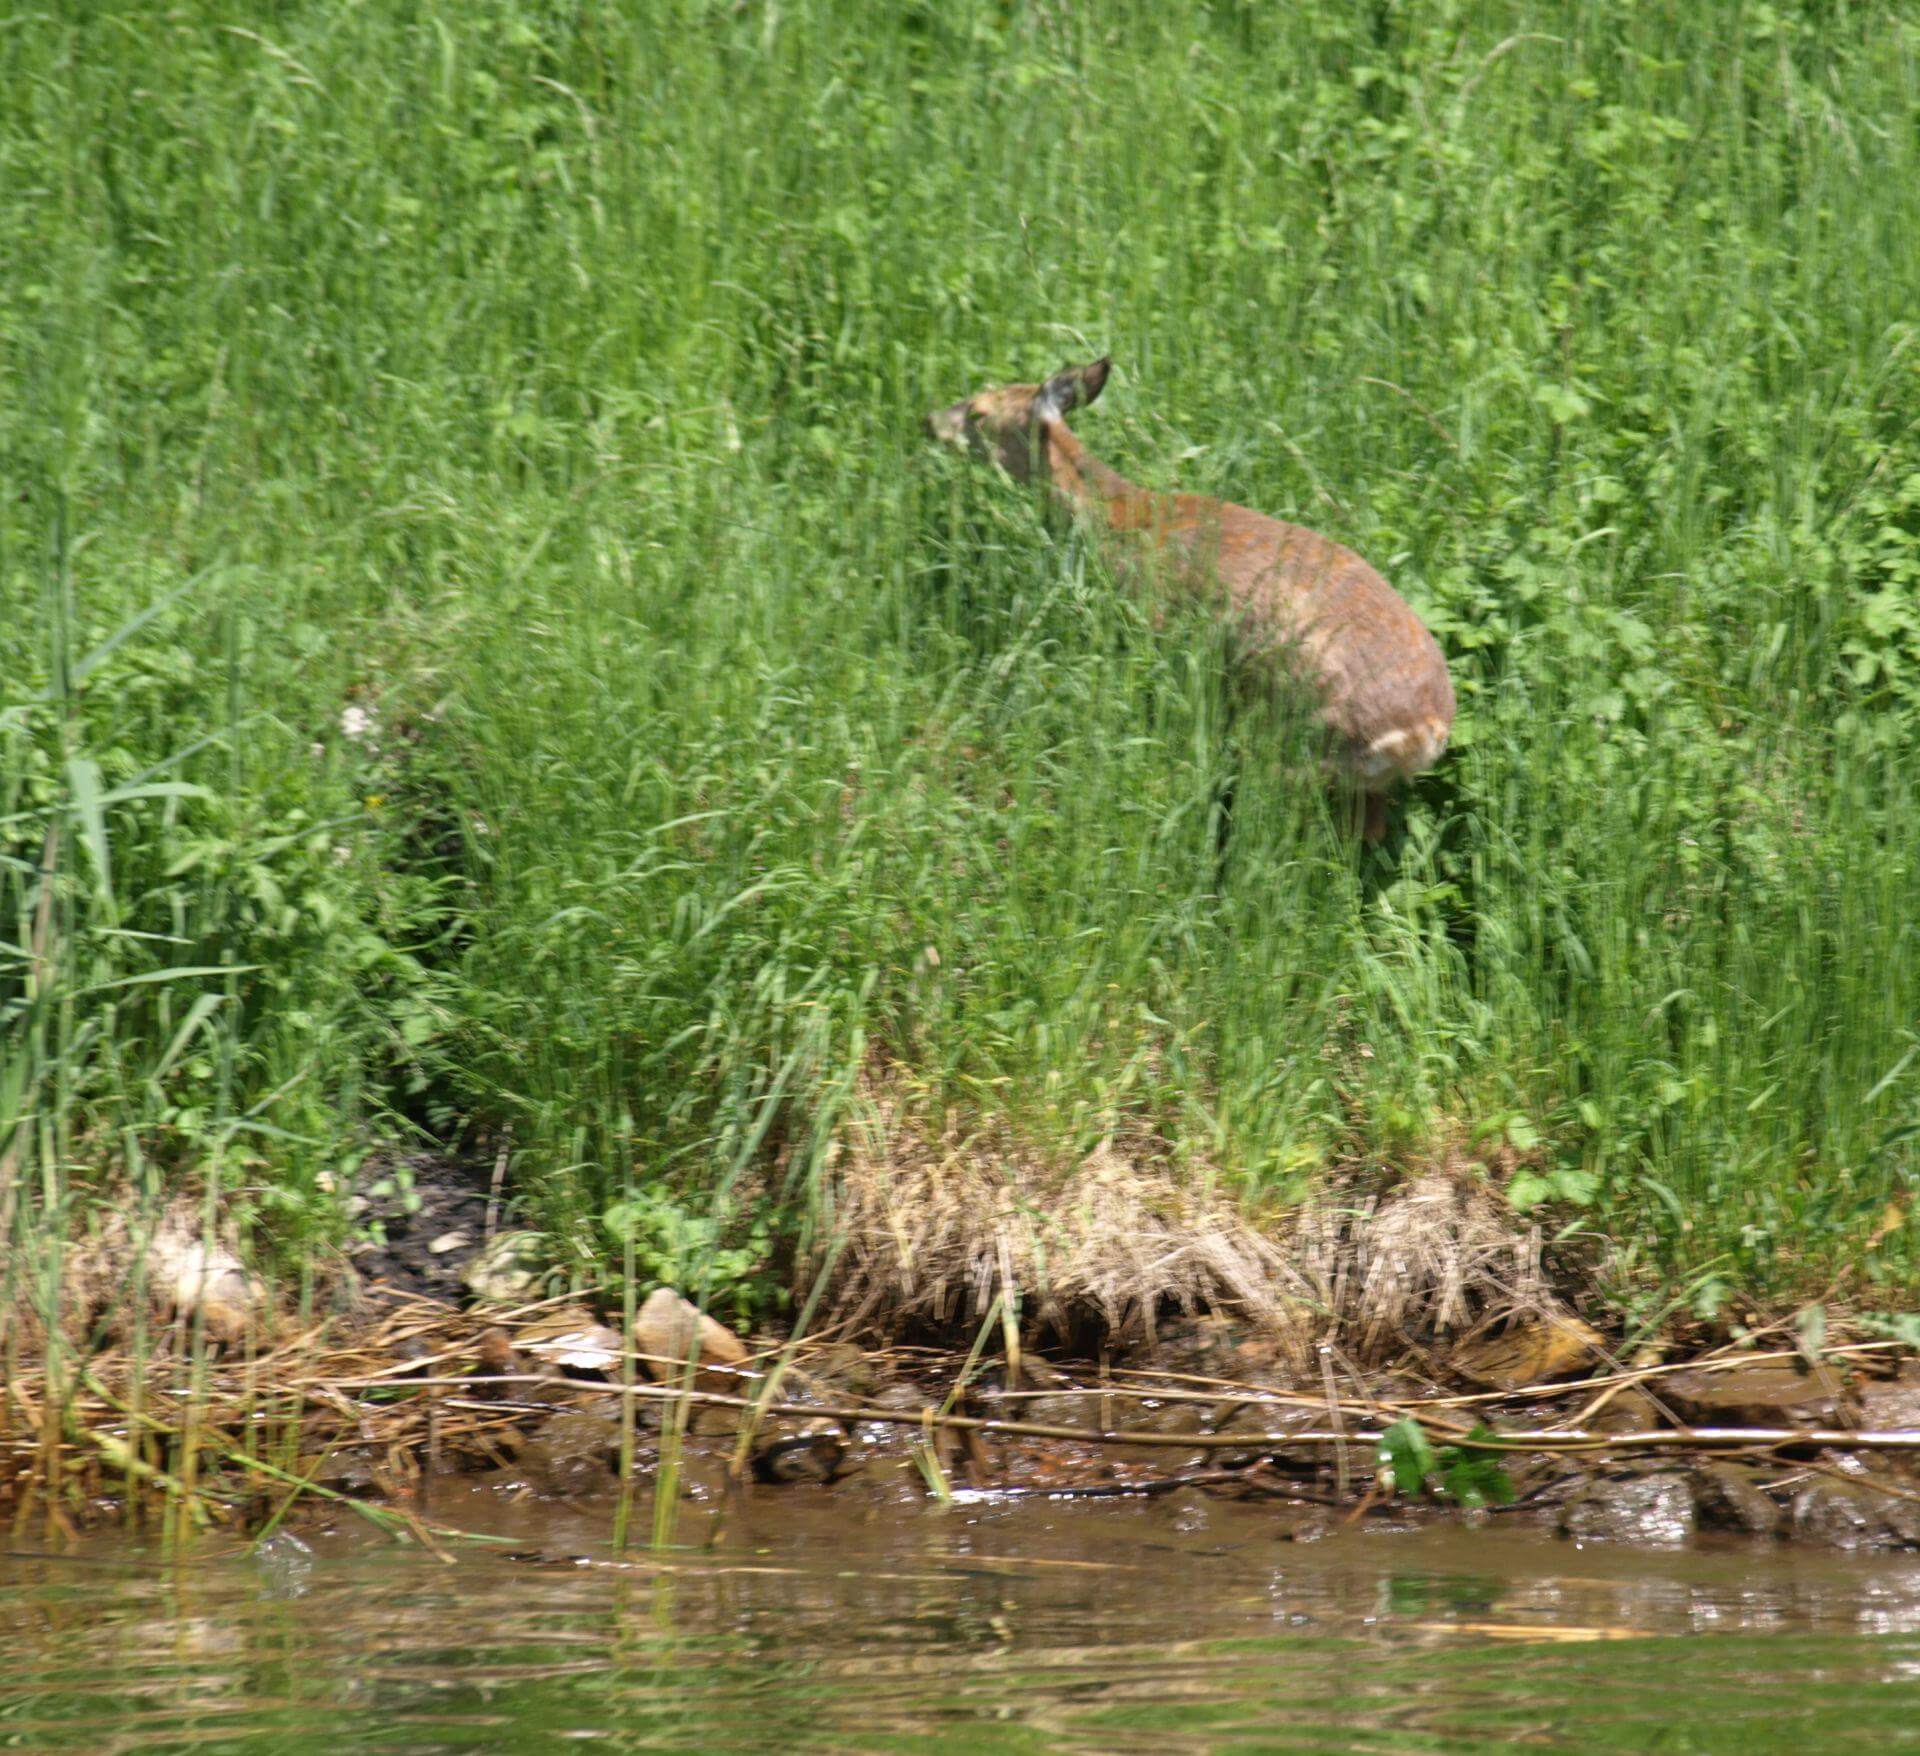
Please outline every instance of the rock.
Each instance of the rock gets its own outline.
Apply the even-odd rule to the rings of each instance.
[[[657,1381],[679,1380],[691,1354],[700,1368],[695,1375],[696,1389],[744,1395],[746,1387],[745,1375],[739,1370],[749,1358],[748,1347],[734,1334],[670,1288],[662,1287],[651,1294],[634,1317],[633,1344],[650,1376]]]
[[[881,1363],[868,1351],[851,1342],[834,1342],[810,1352],[805,1356],[808,1370],[827,1386],[857,1400],[869,1399],[882,1388],[886,1376]]]
[[[1792,1503],[1788,1529],[1794,1538],[1846,1551],[1912,1549],[1920,1546],[1920,1505],[1846,1482],[1824,1480],[1804,1488]]]
[[[518,1349],[539,1363],[582,1374],[604,1376],[618,1371],[623,1347],[618,1331],[597,1321],[583,1306],[568,1305],[520,1328],[515,1338]]]
[[[1693,1486],[1687,1476],[1676,1471],[1621,1478],[1595,1478],[1562,1511],[1559,1526],[1561,1533],[1579,1541],[1603,1541],[1667,1547],[1684,1544],[1695,1531],[1695,1504]]]
[[[1717,1370],[1697,1368],[1656,1381],[1656,1393],[1691,1425],[1723,1427],[1834,1427],[1843,1421],[1844,1385],[1830,1367],[1808,1368],[1798,1361],[1778,1361]]]
[[[267,1289],[226,1246],[190,1236],[165,1224],[155,1232],[147,1251],[146,1271],[149,1293],[157,1312],[167,1321],[178,1320],[190,1326],[198,1319],[207,1338],[225,1344],[238,1343],[257,1330],[267,1313]]]
[[[569,1495],[590,1493],[606,1486],[619,1465],[620,1422],[604,1413],[584,1410],[556,1415],[527,1440],[516,1461],[515,1471],[544,1492]]]
[[[1904,1373],[1900,1378],[1866,1383],[1859,1388],[1857,1395],[1862,1430],[1875,1432],[1920,1430],[1920,1378]]]
[[[1275,1533],[1278,1540],[1303,1543],[1319,1541],[1336,1535],[1340,1528],[1340,1519],[1332,1509],[1316,1506],[1282,1514]]]
[[[475,1346],[475,1374],[483,1378],[510,1377],[520,1375],[526,1366],[513,1347],[507,1329],[496,1325],[484,1330]],[[488,1400],[500,1400],[511,1396],[518,1387],[511,1384],[487,1383],[473,1386],[473,1394]]]
[[[476,1304],[525,1302],[539,1296],[545,1272],[545,1238],[537,1232],[518,1230],[498,1233],[462,1270],[461,1279]]]
[[[1662,1428],[1670,1424],[1666,1416],[1654,1399],[1641,1389],[1630,1386],[1620,1390],[1587,1424],[1590,1430],[1605,1433],[1641,1432]]]
[[[1286,1352],[1282,1336],[1224,1315],[1211,1314],[1161,1323],[1153,1341],[1129,1351],[1124,1364],[1132,1371],[1201,1376],[1237,1381],[1273,1368]]]
[[[1706,1463],[1695,1466],[1692,1472],[1695,1507],[1701,1525],[1767,1537],[1776,1533],[1781,1523],[1781,1510],[1760,1487],[1754,1472],[1730,1464]]]
[[[808,1421],[789,1418],[775,1423],[758,1434],[751,1452],[752,1468],[757,1479],[768,1483],[829,1482],[842,1472],[848,1448],[847,1436],[837,1423],[827,1419]]]
[[[1513,1390],[1553,1381],[1586,1368],[1603,1358],[1604,1341],[1597,1331],[1569,1314],[1557,1313],[1528,1317],[1499,1335],[1468,1342],[1455,1349],[1450,1360],[1454,1370],[1473,1383],[1489,1389]]]

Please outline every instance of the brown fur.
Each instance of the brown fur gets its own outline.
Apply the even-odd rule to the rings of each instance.
[[[1120,540],[1119,550],[1135,567],[1144,557],[1221,602],[1244,660],[1257,666],[1282,666],[1313,689],[1329,735],[1335,776],[1356,795],[1367,840],[1385,835],[1387,789],[1435,764],[1447,745],[1456,702],[1444,656],[1433,636],[1403,599],[1358,554],[1312,531],[1222,500],[1139,488],[1089,454],[1065,423],[1065,413],[1094,401],[1106,382],[1110,361],[1065,369],[1045,384],[992,388],[928,417],[931,435],[989,458],[1023,481],[1039,470],[1063,502]]]

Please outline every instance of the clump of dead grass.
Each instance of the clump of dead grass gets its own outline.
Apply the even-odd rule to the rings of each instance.
[[[126,1341],[172,1325],[199,1326],[206,1339],[230,1345],[263,1335],[270,1325],[273,1307],[264,1281],[244,1265],[237,1225],[224,1211],[209,1234],[201,1201],[183,1196],[147,1220],[123,1206],[102,1206],[93,1216],[92,1229],[70,1239],[50,1232],[30,1236],[14,1254],[0,1306],[0,1342],[10,1335],[29,1348],[41,1347],[57,1332],[72,1349]]]
[[[829,1307],[854,1327],[951,1329],[984,1321],[998,1299],[1015,1300],[1023,1321],[1062,1333],[1089,1319],[1115,1339],[1152,1334],[1157,1316],[1230,1306],[1289,1335],[1306,1333],[1298,1301],[1307,1291],[1280,1248],[1232,1203],[1174,1178],[1150,1141],[1118,1134],[1069,1167],[1049,1162],[994,1123],[965,1131],[954,1118],[932,1128],[926,1110],[897,1084],[871,1080],[830,1175],[831,1237],[838,1247],[829,1276]]]
[[[855,1328],[951,1330],[982,1322],[1001,1298],[1036,1330],[1068,1334],[1094,1327],[1115,1341],[1150,1336],[1166,1315],[1227,1310],[1269,1331],[1297,1362],[1321,1339],[1336,1341],[1353,1362],[1370,1365],[1562,1307],[1547,1279],[1538,1229],[1519,1224],[1500,1197],[1464,1164],[1428,1169],[1381,1191],[1360,1180],[1263,1223],[1223,1191],[1172,1166],[1151,1136],[1119,1130],[1077,1163],[1063,1166],[1024,1146],[1003,1123],[930,1125],[929,1112],[900,1081],[870,1078],[830,1176],[830,1241],[800,1268],[808,1277],[828,1262],[828,1309]]]
[[[1520,1316],[1543,1316],[1563,1309],[1544,1269],[1539,1228],[1520,1224],[1503,1199],[1462,1165],[1424,1171],[1383,1192],[1323,1196],[1303,1207],[1288,1226],[1288,1263],[1311,1287],[1328,1332],[1354,1359],[1371,1364],[1472,1333],[1484,1333]]]

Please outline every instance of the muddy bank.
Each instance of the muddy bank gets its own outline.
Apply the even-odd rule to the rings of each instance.
[[[1574,1282],[1548,1276],[1539,1235],[1516,1228],[1484,1187],[1455,1177],[1414,1178],[1370,1200],[1295,1214],[1286,1252],[1211,1208],[1146,1221],[1150,1187],[1115,1151],[1090,1159],[1054,1215],[1078,1214],[1071,1237],[1001,1203],[984,1181],[896,1154],[846,1169],[870,1205],[849,1209],[847,1269],[819,1282],[814,1334],[740,1334],[661,1287],[633,1315],[562,1284],[547,1238],[504,1224],[499,1185],[426,1155],[369,1161],[350,1197],[363,1228],[339,1277],[305,1321],[276,1305],[229,1230],[203,1236],[196,1209],[171,1209],[139,1241],[116,1219],[67,1253],[58,1320],[13,1327],[0,1406],[0,1514],[76,1529],[113,1509],[246,1530],[334,1507],[429,1541],[419,1513],[436,1480],[463,1476],[542,1505],[788,1493],[1093,1500],[1196,1495],[1266,1506],[1286,1535],[1473,1516],[1547,1527],[1579,1542],[1675,1546],[1713,1529],[1846,1550],[1920,1548],[1920,1367],[1899,1344],[1842,1337],[1676,1362],[1644,1349],[1630,1361],[1580,1310]],[[949,1346],[857,1345],[877,1333],[935,1335]]]
[[[1845,1550],[1920,1550],[1920,1367],[1888,1341],[1716,1356],[1625,1371],[1596,1370],[1604,1345],[1573,1319],[1516,1324],[1439,1370],[1426,1363],[1361,1373],[1330,1349],[1304,1373],[1286,1335],[1248,1321],[1205,1315],[1161,1325],[1155,1338],[1089,1358],[1048,1358],[995,1330],[968,1354],[734,1333],[665,1288],[643,1303],[625,1335],[615,1314],[564,1298],[468,1308],[386,1287],[370,1314],[318,1324],[265,1348],[98,1353],[77,1368],[13,1370],[0,1414],[0,1515],[69,1533],[109,1511],[245,1530],[354,1516],[432,1545],[435,1482],[455,1477],[522,1502],[600,1515],[642,1498],[659,1530],[680,1503],[722,1504],[797,1495],[858,1508],[880,1498],[1228,1499],[1267,1509],[1276,1535],[1307,1542],[1343,1529],[1491,1518],[1553,1530],[1576,1542],[1673,1547],[1711,1531]]]

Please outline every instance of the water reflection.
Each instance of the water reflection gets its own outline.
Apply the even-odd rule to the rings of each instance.
[[[435,1504],[437,1518],[514,1539],[516,1554],[464,1550],[456,1566],[346,1532],[281,1533],[257,1555],[234,1544],[170,1560],[103,1546],[81,1556],[0,1560],[0,1748],[109,1750],[536,1749],[609,1738],[623,1748],[1121,1750],[1206,1748],[1479,1750],[1509,1741],[1580,1750],[1891,1748],[1920,1736],[1920,1565],[1746,1544],[1660,1555],[1573,1547],[1502,1524],[1279,1541],[1271,1511],[1225,1504],[991,1504],[951,1511],[802,1489],[716,1510],[681,1533],[711,1549],[617,1557],[605,1546],[606,1509],[525,1508],[477,1488]]]

